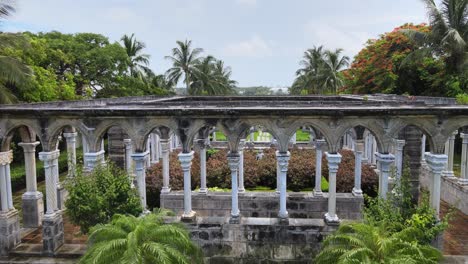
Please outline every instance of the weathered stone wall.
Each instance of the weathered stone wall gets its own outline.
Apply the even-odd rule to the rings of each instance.
[[[279,195],[274,192],[247,192],[239,194],[239,207],[241,215],[247,217],[267,217],[276,218],[279,208]],[[312,195],[312,193],[300,193],[288,192],[287,201],[287,209],[290,217],[295,218],[301,218],[322,219],[327,210],[328,204],[328,196],[326,192],[323,197],[317,197]],[[206,216],[225,217],[230,216],[231,202],[231,192],[210,192],[207,194],[200,194],[196,192],[192,192],[192,207],[198,216]],[[362,219],[363,197],[356,197],[349,193],[337,193],[337,214],[342,219]],[[161,194],[160,207],[173,210],[177,215],[181,215],[183,211],[183,191],[173,191],[167,194]]]
[[[289,224],[280,224],[278,218],[259,218],[245,217],[241,218],[240,224],[229,224],[227,217],[197,217],[196,223],[187,224],[192,238],[202,249],[205,257],[205,263],[209,264],[232,263],[312,263],[312,260],[319,251],[323,237],[336,230],[337,226],[327,226],[322,219],[289,219]],[[177,221],[177,218],[171,218],[166,221],[171,222]]]
[[[462,186],[457,183],[457,179],[447,179],[446,177],[442,177],[441,182],[441,200],[442,200],[455,207],[461,211],[465,214],[468,214],[468,186]],[[423,164],[421,167],[420,179],[420,183],[423,188],[429,189],[431,182],[430,183],[431,176],[430,171],[427,165]]]

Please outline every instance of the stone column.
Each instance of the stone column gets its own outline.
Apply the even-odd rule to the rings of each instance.
[[[340,221],[336,213],[336,174],[338,170],[339,165],[341,161],[341,155],[338,153],[331,153],[325,152],[328,163],[329,173],[329,182],[328,205],[328,211],[324,216],[326,224],[333,225],[339,224]]]
[[[403,149],[405,145],[406,141],[404,140],[395,139],[395,145],[394,143],[395,156],[396,178],[396,184],[399,185],[402,174],[403,164]]]
[[[423,134],[421,140],[421,163],[425,163],[425,159],[426,145],[426,136],[427,135]]]
[[[379,194],[383,199],[387,199],[388,188],[390,169],[391,164],[394,163],[395,158],[393,154],[376,153],[377,160],[379,164],[380,168],[380,175],[381,184],[379,185],[380,189],[379,190]]]
[[[161,139],[160,142],[161,142],[162,158],[162,162],[163,186],[161,192],[162,193],[169,193],[170,191],[169,178],[169,163],[170,143],[170,139]]]
[[[39,159],[44,162],[45,175],[46,181],[46,212],[44,216],[42,225],[43,227],[43,252],[47,255],[53,255],[56,250],[64,243],[63,224],[62,213],[58,210],[57,193],[57,179],[55,171],[56,163],[55,161],[58,160],[60,154],[59,150],[48,152],[39,152]]]
[[[92,152],[84,153],[84,158],[85,162],[84,171],[89,173],[90,172],[97,166],[104,163],[104,155],[105,151],[103,150],[96,152]]]
[[[136,180],[137,184],[136,184],[140,198],[141,204],[144,212],[147,212],[146,191],[146,181],[145,183],[146,175],[146,168],[147,160],[149,153],[147,150],[146,152],[138,153],[134,153],[130,155],[135,163]]]
[[[151,136],[151,163],[158,163],[160,158],[159,156],[160,150],[159,145],[160,139],[158,134],[156,133],[152,133]]]
[[[89,152],[89,148],[87,140],[84,134],[81,135],[82,143],[82,147],[83,153],[87,153]],[[83,162],[85,169],[86,167],[86,159],[84,154],[83,156]]]
[[[323,196],[323,194],[321,188],[322,168],[322,157],[323,149],[326,145],[326,141],[322,139],[317,139],[315,142],[316,160],[315,177],[315,181],[314,196]]]
[[[231,174],[232,187],[231,196],[231,214],[230,223],[239,223],[240,214],[238,204],[238,181],[237,183],[239,164],[239,159],[240,161],[239,153],[235,153],[230,152],[227,157],[229,168],[230,166]]]
[[[362,196],[363,194],[361,187],[361,183],[362,165],[362,159],[364,144],[364,140],[357,140],[356,142],[356,146],[354,151],[355,157],[355,170],[354,187],[352,191],[353,195],[356,196]]]
[[[70,178],[73,178],[76,174],[76,140],[78,133],[74,132],[75,133],[63,133],[64,138],[65,136],[67,146],[68,166],[68,175],[66,175]]]
[[[445,150],[445,154],[448,156],[448,160],[447,165],[445,169],[442,173],[442,176],[444,176],[448,178],[454,178],[453,166],[454,154],[454,148],[455,138],[458,133],[458,132],[456,129],[449,138],[446,144]]]
[[[206,177],[206,155],[207,139],[198,139],[196,143],[196,147],[199,153],[200,163],[200,188],[199,193],[206,194],[207,194],[208,188],[207,190]]]
[[[150,167],[151,165],[151,157],[150,153],[154,150],[152,150],[151,140],[152,142],[151,137],[152,139],[151,134],[150,134],[147,139],[146,142],[147,142],[146,145],[147,145],[146,149],[148,153],[148,155],[146,157],[146,162],[145,167]]]
[[[240,160],[239,160],[238,179],[238,184],[239,188],[238,189],[239,193],[243,193],[245,192],[244,181],[244,149],[246,141],[247,140],[241,139],[239,143],[239,154]]]
[[[468,185],[468,152],[468,134],[463,133],[459,133],[462,139],[462,146],[461,165],[461,174],[458,183],[462,185]]]
[[[12,250],[20,241],[20,228],[18,212],[13,206],[11,186],[10,168],[9,164],[13,161],[13,152],[11,151],[0,152],[0,197],[1,201],[0,208],[0,256],[7,256],[10,250]]]
[[[178,155],[184,175],[184,212],[182,216],[182,220],[188,221],[192,221],[195,217],[195,213],[192,209],[192,199],[191,194],[192,196],[191,187],[191,170],[190,172],[194,151],[187,153],[179,153]]]
[[[24,152],[25,165],[26,183],[26,192],[22,196],[22,200],[23,226],[29,228],[39,227],[41,225],[44,212],[43,195],[42,193],[37,191],[36,163],[36,159],[35,155],[36,151],[36,146],[40,144],[40,142],[33,142],[31,143],[19,143],[18,145],[22,147]]]
[[[286,153],[277,151],[276,154],[277,162],[280,173],[280,184],[279,189],[280,195],[279,210],[278,217],[282,219],[284,219],[288,218],[287,205],[286,207],[287,194],[287,190],[286,186],[287,182],[287,177],[288,163],[290,158],[290,154],[291,153],[287,152]]]
[[[279,194],[280,192],[280,180],[281,182],[280,175],[280,169],[278,160],[277,159],[276,168],[276,184],[277,182],[276,193]]]
[[[133,152],[132,149],[132,143],[131,139],[124,139],[125,151],[125,168],[128,175],[129,173],[129,176],[133,174],[132,165],[132,158],[131,156]]]
[[[430,202],[432,207],[436,212],[436,216],[439,217],[440,207],[440,199],[441,179],[441,175],[446,165],[448,159],[447,155],[443,154],[426,153],[425,158],[426,162],[430,169],[432,174],[432,181],[430,193]]]

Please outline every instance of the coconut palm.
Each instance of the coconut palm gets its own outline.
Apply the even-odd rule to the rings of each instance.
[[[185,40],[185,42],[179,41],[176,42],[178,47],[172,49],[172,56],[166,56],[165,58],[173,62],[173,67],[168,70],[166,73],[170,82],[177,84],[183,74],[184,76],[184,80],[188,94],[193,94],[193,91],[191,89],[192,77],[195,71],[197,70],[195,66],[200,62],[200,55],[204,50],[200,48],[191,48],[192,42],[189,40]]]
[[[142,42],[137,40],[134,36],[134,34],[130,35],[132,36],[124,35],[121,39],[125,49],[130,61],[129,62],[129,66],[130,74],[135,77],[144,78],[142,77],[147,73],[152,71],[148,68],[150,55],[146,54],[142,54],[143,49],[145,48],[145,44]]]
[[[300,80],[299,83],[303,85],[302,90],[306,90],[310,93],[322,93],[321,88],[318,82],[318,77],[322,68],[324,63],[323,59],[324,53],[323,46],[315,47],[304,52],[303,58],[300,62],[300,64],[303,67],[296,71],[296,74]]]
[[[212,56],[208,56],[201,59],[199,63],[195,65],[196,70],[193,74],[193,81],[191,85],[192,94],[199,95],[225,95],[234,93],[234,89],[236,82],[230,79],[231,73],[230,67],[224,67],[224,62],[216,59]]]
[[[227,66],[226,68],[224,65],[224,61],[220,60],[217,60],[214,66],[214,71],[215,75],[219,77],[223,90],[223,94],[230,94],[234,93],[234,90],[237,85],[236,81],[231,79],[232,71],[231,67]]]
[[[89,238],[89,249],[80,261],[80,263],[101,263],[105,264],[110,263],[160,263],[164,264],[181,263],[201,263],[202,258],[200,249],[190,240],[188,232],[181,225],[173,224],[164,224],[163,220],[163,216],[168,215],[167,211],[162,211],[155,214],[150,214],[139,218],[132,216],[115,215],[110,223],[105,225],[98,225],[92,228]]]
[[[468,0],[442,0],[440,10],[433,0],[422,0],[426,5],[429,18],[429,23],[432,29],[428,32],[423,32],[412,30],[405,30],[406,34],[414,41],[423,47],[413,55],[422,55],[418,57],[423,57],[429,54],[438,57],[444,58],[449,73],[461,73],[468,68]]]
[[[437,263],[442,258],[442,254],[436,249],[430,246],[419,244],[416,238],[420,236],[421,231],[415,228],[408,228],[396,233],[391,233],[383,226],[377,226],[361,223],[353,223],[351,224],[342,224],[336,232],[326,238],[323,244],[323,250],[319,253],[315,259],[315,263],[329,263],[333,264],[350,263],[422,263]]]
[[[325,51],[324,57],[323,61],[324,61],[323,67],[319,75],[319,81],[322,85],[323,89],[330,91],[334,94],[336,94],[338,89],[344,86],[344,82],[339,72],[349,65],[349,60],[350,60],[348,56],[340,56],[343,51],[342,49],[337,49],[334,51],[328,51],[330,50]]]
[[[33,71],[26,65],[17,59],[9,56],[0,55],[0,104],[15,103],[17,99],[8,86],[20,86],[25,84],[29,79]],[[24,40],[21,35],[6,33],[0,33],[0,50],[15,45],[24,44]],[[10,1],[0,1],[0,20],[7,19],[15,10]]]

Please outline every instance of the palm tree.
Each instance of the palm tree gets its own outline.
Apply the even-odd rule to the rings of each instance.
[[[17,59],[9,56],[0,55],[0,104],[5,104],[17,102],[16,96],[11,91],[9,87],[12,86],[22,86],[28,81],[33,71],[26,65]],[[24,44],[24,40],[21,35],[6,33],[0,33],[0,50],[1,50],[14,45]],[[7,1],[0,1],[0,20],[6,19],[8,17],[15,11],[14,7]]]
[[[344,86],[344,82],[339,72],[349,65],[349,60],[350,60],[348,56],[341,56],[343,49],[337,49],[334,51],[328,51],[330,50],[325,51],[324,62],[324,66],[319,78],[321,79],[320,82],[325,90],[331,91],[334,94],[336,94],[338,89]]]
[[[421,32],[413,30],[405,30],[406,34],[414,41],[423,47],[412,55],[422,55],[417,57],[423,57],[429,54],[438,57],[444,58],[447,67],[448,73],[461,73],[467,69],[468,65],[468,0],[442,0],[440,10],[436,5],[434,0],[422,0],[425,4],[427,8],[431,30],[428,32]]]
[[[420,231],[415,228],[408,228],[396,233],[391,233],[383,226],[377,226],[361,223],[352,223],[350,224],[342,224],[336,232],[326,238],[323,244],[323,250],[319,253],[315,259],[315,263],[330,263],[334,264],[347,263],[426,263],[437,263],[442,258],[442,254],[436,249],[430,246],[419,244],[416,238],[420,236]]]
[[[234,90],[237,85],[236,81],[231,79],[232,71],[231,67],[227,66],[226,68],[224,65],[224,61],[220,60],[217,60],[214,66],[214,72],[217,77],[221,80],[221,84],[223,89],[222,93],[225,94],[231,94],[235,92]]]
[[[196,71],[194,71],[191,86],[192,94],[201,95],[225,95],[234,93],[234,89],[236,82],[230,79],[232,73],[230,67],[224,67],[224,62],[216,59],[212,56],[208,56],[201,59],[199,63],[195,65]]]
[[[148,68],[150,55],[141,53],[145,46],[143,42],[136,40],[133,33],[131,36],[125,35],[120,39],[123,43],[130,61],[129,64],[130,74],[135,77],[143,78],[143,76],[152,71]]]
[[[308,90],[309,93],[321,93],[321,89],[318,81],[318,77],[320,73],[321,67],[322,69],[324,63],[323,58],[324,55],[323,46],[315,47],[315,46],[311,49],[309,49],[304,53],[303,58],[300,63],[303,67],[296,71],[296,74],[300,80],[300,82],[303,86],[301,90],[303,89]]]
[[[173,64],[173,67],[169,69],[166,73],[170,82],[177,84],[180,79],[183,74],[184,76],[184,80],[188,94],[193,94],[193,91],[190,89],[192,80],[191,80],[194,73],[197,70],[195,66],[201,61],[199,56],[204,50],[200,48],[196,48],[192,49],[191,44],[193,43],[189,40],[185,40],[185,42],[179,41],[176,42],[178,47],[172,49],[172,56],[167,56],[164,58],[171,60]]]
[[[139,218],[132,216],[115,215],[110,223],[105,225],[98,225],[92,228],[89,240],[89,249],[80,261],[80,263],[101,263],[105,264],[110,263],[160,263],[164,264],[181,263],[202,263],[202,257],[200,249],[191,241],[188,233],[182,225],[174,224],[164,224],[163,220],[163,216],[169,215],[167,211],[161,211],[155,214],[150,214]]]

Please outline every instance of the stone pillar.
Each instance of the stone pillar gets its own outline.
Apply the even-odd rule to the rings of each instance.
[[[39,159],[44,162],[45,175],[46,181],[46,212],[43,219],[43,250],[45,255],[53,255],[56,250],[64,243],[63,224],[63,220],[61,211],[59,211],[57,199],[57,184],[58,184],[55,170],[56,164],[55,160],[58,160],[60,154],[59,150],[48,152],[39,152]]]
[[[207,143],[208,145],[207,139],[198,139],[195,146],[199,153],[200,163],[200,188],[199,193],[206,194],[207,194],[208,188],[207,190],[206,175],[206,151]]]
[[[447,165],[445,169],[442,173],[443,176],[450,178],[454,178],[453,166],[454,156],[455,138],[458,133],[458,132],[456,129],[449,138],[446,144],[445,153],[448,157],[448,160]]]
[[[96,152],[92,152],[84,153],[85,165],[83,170],[88,173],[90,172],[97,166],[104,163],[104,155],[105,151],[103,150]]]
[[[83,153],[87,153],[89,152],[89,148],[87,140],[84,134],[82,134],[81,137],[82,143],[82,147]],[[83,160],[84,168],[86,168],[86,159],[84,154],[83,156]]]
[[[169,193],[170,191],[169,178],[169,163],[170,143],[170,139],[161,139],[160,142],[161,142],[162,158],[162,162],[163,186],[161,192],[162,193]]]
[[[392,163],[394,163],[395,158],[393,154],[376,153],[377,160],[380,166],[381,182],[379,191],[379,195],[384,199],[386,199],[387,198],[388,188],[390,169]]]
[[[277,159],[276,168],[276,184],[277,182],[276,193],[279,194],[280,192],[280,180],[281,182],[280,175],[280,169],[278,160]]]
[[[461,165],[461,174],[458,183],[462,185],[468,185],[468,138],[468,134],[463,133],[459,133],[462,139],[462,146]]]
[[[237,180],[238,176],[239,162],[240,158],[239,153],[234,153],[230,152],[227,157],[229,168],[230,166],[231,174],[232,187],[231,196],[231,216],[230,223],[239,223],[240,214],[239,210],[238,201],[238,184]]]
[[[294,146],[297,142],[297,133],[298,132],[294,133],[290,141]]]
[[[146,168],[147,160],[149,153],[147,150],[146,152],[138,153],[134,153],[130,155],[135,163],[136,180],[137,184],[136,184],[140,198],[141,204],[144,212],[148,211],[147,210],[146,193],[146,181],[145,183],[146,175]]]
[[[20,241],[20,231],[18,211],[13,206],[11,185],[10,168],[9,164],[13,161],[13,152],[11,151],[0,152],[0,197],[1,201],[0,206],[0,256],[6,256],[10,250],[12,250]]]
[[[152,133],[151,136],[151,163],[158,163],[160,158],[159,154],[160,152],[160,139],[158,134],[156,133]]]
[[[147,157],[146,155],[146,159],[145,163],[146,161],[145,167],[150,167],[151,165],[151,154],[150,154],[152,150],[151,143],[151,134],[150,134],[147,139],[146,142],[146,149],[148,153]]]
[[[182,216],[182,220],[190,221],[194,220],[195,216],[195,212],[192,210],[191,187],[191,170],[190,172],[194,151],[187,153],[179,153],[178,155],[184,175],[184,212]]]
[[[324,216],[326,224],[333,225],[339,224],[340,221],[336,213],[336,174],[338,170],[339,165],[341,161],[341,155],[338,153],[331,153],[325,152],[328,163],[329,173],[329,182],[328,205],[328,211]]]
[[[18,145],[22,147],[24,152],[25,165],[26,183],[26,192],[22,196],[22,200],[23,226],[29,228],[39,227],[41,225],[44,212],[43,195],[42,193],[37,191],[36,163],[35,152],[36,154],[36,146],[40,144],[40,142],[34,142],[30,143],[19,143]]]
[[[316,159],[315,180],[314,196],[323,196],[323,194],[321,188],[322,168],[322,157],[323,149],[326,145],[326,141],[322,139],[317,139],[315,142]]]
[[[129,176],[133,174],[132,165],[132,158],[131,156],[133,152],[132,149],[132,143],[131,139],[124,139],[125,151],[125,168],[128,175],[129,173]]]
[[[288,164],[290,157],[290,153],[288,152],[284,153],[282,152],[276,151],[276,155],[278,167],[280,172],[280,184],[279,189],[280,195],[279,210],[278,217],[282,219],[284,219],[288,218],[287,205],[286,207],[287,197],[287,190],[286,186],[287,182],[287,176]]]
[[[239,193],[243,193],[245,192],[244,181],[244,149],[246,141],[247,140],[241,139],[239,143],[239,154],[240,160],[239,160],[238,179],[238,184],[239,188],[238,189]]]
[[[354,187],[352,191],[353,195],[358,196],[362,196],[363,194],[361,187],[361,183],[362,165],[362,159],[364,144],[364,140],[357,140],[356,142],[356,146],[354,151],[355,157],[355,170]]]
[[[75,133],[63,133],[63,137],[64,136],[66,140],[67,148],[68,171],[68,175],[66,175],[70,178],[73,178],[76,174],[76,140],[78,133],[74,132]]]
[[[394,147],[395,152],[395,156],[396,178],[396,184],[399,185],[402,174],[403,166],[403,149],[405,145],[406,141],[405,140],[401,140],[397,139],[396,138]]]
[[[426,136],[427,135],[423,134],[421,140],[421,163],[425,163],[425,159],[426,145]]]
[[[426,162],[430,169],[432,174],[432,181],[430,193],[430,202],[431,206],[436,212],[437,219],[439,216],[440,209],[441,175],[443,170],[445,169],[448,158],[446,154],[440,154],[426,153],[425,158]]]

